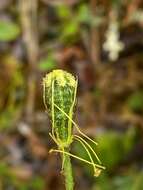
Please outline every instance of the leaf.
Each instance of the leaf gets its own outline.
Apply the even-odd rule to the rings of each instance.
[[[0,165],[0,176],[3,176],[8,174],[9,173],[8,168],[8,167],[5,163],[1,162]]]
[[[44,185],[44,180],[40,177],[38,176],[36,177],[32,180],[30,186],[31,184],[32,189],[37,190],[39,190],[44,189],[45,183]]]
[[[63,33],[64,37],[66,37],[71,36],[76,34],[78,30],[78,23],[76,21],[72,20],[71,22],[67,23],[67,24],[64,29]]]
[[[52,55],[48,56],[42,59],[39,64],[39,68],[41,71],[45,71],[54,69],[56,66],[56,62],[52,56],[50,56]]]
[[[60,18],[65,19],[70,18],[71,12],[70,13],[70,8],[69,7],[65,5],[60,5],[62,6],[58,6],[57,9],[57,13]]]
[[[127,101],[127,103],[130,110],[131,108],[131,111],[136,112],[142,112],[143,110],[143,92],[139,91],[137,92],[136,92],[130,95]]]
[[[20,29],[18,25],[12,22],[8,21],[0,20],[0,41],[10,41],[14,40],[18,37],[20,33]]]
[[[81,22],[90,23],[91,17],[90,10],[89,12],[89,7],[85,4],[84,4],[80,6],[77,14],[77,18],[79,22]]]

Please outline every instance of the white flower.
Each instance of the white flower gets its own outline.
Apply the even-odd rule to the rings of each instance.
[[[106,33],[106,40],[103,45],[103,48],[104,50],[109,52],[109,59],[112,61],[116,61],[118,59],[120,51],[122,51],[124,49],[124,45],[119,39],[119,35],[118,24],[115,22],[111,22],[108,29]]]

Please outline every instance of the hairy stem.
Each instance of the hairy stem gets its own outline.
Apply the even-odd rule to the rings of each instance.
[[[71,160],[69,155],[65,155],[64,153],[63,157],[64,161],[63,169],[63,173],[65,178],[65,182],[66,190],[73,190],[74,189],[73,174],[72,169]]]

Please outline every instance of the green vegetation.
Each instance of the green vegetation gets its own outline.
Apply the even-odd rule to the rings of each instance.
[[[20,33],[20,29],[18,25],[9,21],[6,21],[0,20],[0,41],[6,41],[8,42],[14,40],[18,37]]]

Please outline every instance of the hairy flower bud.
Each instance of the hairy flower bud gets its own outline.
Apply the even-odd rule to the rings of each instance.
[[[44,99],[45,105],[49,115],[51,122],[52,120],[52,125],[55,136],[56,134],[56,139],[57,139],[64,143],[68,142],[69,139],[72,140],[72,124],[70,120],[66,116],[66,115],[59,110],[58,107],[65,112],[72,120],[73,115],[73,111],[75,107],[75,99],[76,95],[77,81],[74,76],[67,72],[62,70],[53,70],[53,71],[46,75],[44,79],[43,78],[44,94]],[[69,143],[70,145],[70,140]]]

